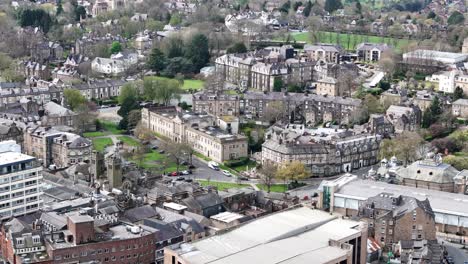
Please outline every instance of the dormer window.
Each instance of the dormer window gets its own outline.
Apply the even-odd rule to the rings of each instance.
[[[16,241],[17,245],[24,245],[24,239],[22,238],[17,238]]]

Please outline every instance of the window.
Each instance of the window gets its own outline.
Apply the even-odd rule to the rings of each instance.
[[[87,251],[82,251],[81,254],[81,256],[84,256],[82,257],[87,256]]]
[[[97,254],[101,254],[102,253],[102,249],[98,249],[97,252]]]

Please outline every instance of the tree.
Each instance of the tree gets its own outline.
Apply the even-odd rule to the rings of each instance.
[[[184,53],[183,51],[184,43],[182,39],[177,35],[175,36],[171,36],[163,40],[162,50],[165,54],[167,58],[169,58],[182,57]]]
[[[418,151],[418,147],[424,143],[424,141],[420,135],[415,132],[405,131],[394,139],[395,144],[395,153],[397,158],[402,161],[406,165],[410,162],[415,160],[419,158]]]
[[[200,34],[195,34],[192,38],[185,51],[185,57],[191,60],[194,66],[194,70],[197,72],[208,63],[210,58],[209,49],[209,44],[208,39],[205,35],[198,33]]]
[[[369,116],[371,114],[382,113],[384,112],[384,108],[383,110],[382,106],[377,98],[371,94],[367,94],[364,99],[363,106],[364,104],[367,108]]]
[[[453,98],[454,101],[459,99],[463,99],[465,95],[464,96],[464,92],[462,88],[458,86],[457,86],[454,91]]]
[[[393,74],[394,75],[396,67],[396,56],[392,49],[388,49],[382,53],[381,58],[378,63],[380,67],[386,74],[386,76],[385,76],[388,80],[392,79]]]
[[[142,125],[140,121],[135,128],[134,131],[134,136],[139,139],[143,141],[149,141],[154,139],[155,137],[154,133],[149,129],[143,125]]]
[[[435,96],[432,101],[430,107],[425,110],[423,114],[422,123],[422,127],[425,128],[429,128],[438,118],[442,113],[442,110],[440,102],[438,97],[436,96]]]
[[[319,36],[322,26],[322,20],[320,17],[316,16],[312,16],[308,19],[308,23],[309,37],[312,43],[316,43],[319,42],[320,38],[320,36]]]
[[[282,101],[274,101],[267,104],[265,111],[263,111],[263,114],[262,119],[267,122],[274,123],[275,123],[282,118],[285,112],[284,110],[284,106]]]
[[[75,89],[65,89],[63,93],[64,98],[67,104],[69,105],[70,109],[74,111],[75,110],[81,105],[85,104],[87,101],[87,99],[83,96],[79,90]]]
[[[294,180],[296,181],[308,177],[310,174],[306,169],[304,164],[298,161],[294,161],[290,162],[286,162],[281,165],[277,172],[276,177],[281,180],[286,184],[289,180],[289,182]]]
[[[88,131],[96,124],[97,116],[97,111],[96,113],[97,108],[96,104],[93,102],[88,102],[86,103],[80,104],[76,107],[75,111],[77,115],[76,114],[74,125],[77,130],[81,133]]]
[[[143,84],[143,95],[146,99],[153,100],[165,105],[169,104],[170,100],[178,98],[181,91],[180,87],[180,83],[176,80],[160,79],[153,77],[145,77]]]
[[[63,11],[62,1],[61,0],[57,0],[56,5],[56,16],[60,15]]]
[[[86,17],[86,11],[85,7],[84,7],[80,5],[81,6],[77,6],[74,10],[74,15],[75,21],[80,21],[81,19],[85,19]]]
[[[39,27],[41,28],[43,32],[47,33],[52,26],[53,26],[54,22],[51,17],[45,10],[41,9],[22,9],[17,13],[17,17],[20,25],[22,27],[32,26],[33,27]]]
[[[169,23],[172,26],[176,26],[181,24],[182,23],[182,19],[180,14],[178,13],[173,13],[171,16]]]
[[[272,184],[273,185],[275,177],[276,177],[278,168],[275,164],[267,162],[268,163],[264,163],[259,171],[259,178],[263,185],[267,186],[267,192],[270,193],[271,189]]]
[[[113,42],[112,43],[110,49],[110,53],[113,54],[114,54],[118,53],[122,51],[122,47],[120,43],[121,42],[115,41]]]
[[[178,174],[180,166],[182,162],[183,161],[188,158],[189,153],[191,153],[192,149],[190,145],[184,143],[172,142],[166,142],[162,148],[165,150],[166,154],[167,157],[176,164],[176,171]]]
[[[137,88],[132,84],[130,83],[126,83],[122,88],[118,100],[121,105],[121,106],[117,113],[122,117],[122,119],[119,123],[119,128],[123,129],[127,129],[128,127],[128,116],[131,111],[137,109],[139,109],[139,105],[137,101],[139,96]]]
[[[324,9],[330,13],[332,13],[337,10],[343,8],[343,6],[340,0],[326,0],[325,3]]]
[[[383,139],[380,145],[379,156],[379,157],[381,160],[385,158],[390,158],[394,156],[395,156],[396,152],[395,147],[395,141],[390,139]]]
[[[463,23],[465,19],[463,14],[457,11],[454,11],[449,17],[447,20],[447,24],[450,25],[454,25]]]
[[[131,128],[135,128],[141,119],[141,110],[139,109],[134,109],[136,110],[132,110],[129,112],[127,120],[128,120],[128,126],[126,126],[130,129]]]
[[[282,89],[284,84],[282,79],[280,78],[275,78],[274,81],[273,86],[273,90],[276,92],[281,92]]]
[[[228,48],[226,51],[228,53],[245,53],[247,52],[247,48],[243,42],[237,42],[235,43],[229,47]]]
[[[438,152],[445,153],[452,153],[457,152],[461,150],[461,147],[459,143],[455,140],[449,137],[445,137],[447,138],[442,138],[436,139],[431,142],[432,146],[436,148]]]
[[[303,11],[303,15],[306,17],[310,17],[309,16],[311,12],[312,6],[312,2],[309,0],[306,4]]]
[[[162,76],[164,76],[172,78],[174,77],[178,74],[189,74],[194,72],[195,68],[193,64],[190,60],[183,57],[173,57],[175,58],[170,58],[167,63],[166,67],[161,73]]]
[[[164,54],[161,50],[157,48],[153,48],[148,60],[147,64],[150,69],[155,71],[158,72],[163,71],[166,66],[166,58]]]

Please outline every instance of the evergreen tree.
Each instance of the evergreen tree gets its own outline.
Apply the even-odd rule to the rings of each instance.
[[[118,52],[122,51],[122,47],[120,43],[118,41],[114,41],[111,45],[110,49],[110,53],[113,54],[120,53]]]
[[[463,89],[457,86],[455,89],[453,96],[453,100],[455,101],[456,100],[464,98],[464,93]]]
[[[164,54],[161,50],[157,48],[153,48],[148,60],[147,64],[149,68],[157,72],[163,71],[166,66],[166,58]]]
[[[247,52],[247,48],[243,42],[238,42],[232,45],[233,46],[228,47],[227,52],[228,53],[245,53]]]
[[[312,2],[309,0],[306,4],[303,11],[303,15],[306,17],[309,17],[311,10],[312,6]]]
[[[340,0],[326,0],[325,3],[324,9],[330,13],[332,13],[337,10],[343,8],[343,6]]]
[[[424,128],[428,128],[435,122],[436,122],[439,117],[442,113],[442,110],[439,99],[436,95],[431,103],[430,107],[425,110],[423,114],[422,121],[422,127]]]
[[[193,36],[190,42],[187,46],[185,54],[188,59],[192,61],[196,72],[197,72],[208,63],[210,58],[209,49],[209,43],[208,38],[204,35],[199,33]]]

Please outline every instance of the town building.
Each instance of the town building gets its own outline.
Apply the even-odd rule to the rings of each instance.
[[[239,108],[240,100],[238,95],[232,95],[224,94],[221,92],[211,92],[199,91],[201,92],[194,93],[192,97],[192,111],[200,114],[204,113],[209,114],[216,116],[230,115],[237,116],[239,115]]]
[[[179,111],[174,107],[162,107],[152,109],[144,108],[142,111],[142,124],[150,130],[170,139],[175,142],[182,143],[188,143],[194,150],[211,159],[217,162],[224,162],[224,161],[248,156],[247,150],[248,146],[246,137],[241,135],[234,135],[222,130],[216,126],[216,118],[212,116]]]
[[[451,192],[455,192],[457,188],[456,188],[454,179],[460,172],[449,164],[442,162],[442,157],[438,154],[429,153],[425,159],[414,162],[406,167],[399,167],[395,173],[398,180],[399,184],[412,187]]]
[[[89,161],[91,157],[92,147],[91,141],[73,133],[59,131],[49,127],[36,127],[34,128],[29,128],[25,131],[24,138],[25,153],[26,153],[35,157],[41,161],[44,167],[48,167],[53,164],[56,168],[65,168],[82,162]]]
[[[418,106],[413,106],[409,107],[403,106],[391,105],[386,112],[386,116],[388,120],[392,123],[395,129],[395,133],[401,133],[404,131],[415,131],[419,128],[421,121],[422,116],[421,111]]]
[[[387,44],[383,43],[361,43],[356,46],[356,51],[358,55],[358,59],[361,61],[375,62],[380,60],[384,51],[391,49],[390,48]]]
[[[216,65],[216,71],[222,76],[225,81],[238,85],[242,88],[253,88],[264,91],[273,91],[275,88],[275,83],[280,89],[289,85],[296,85],[303,86],[312,81],[314,64],[309,60],[295,56],[295,52],[292,46],[283,46],[281,47],[268,47],[262,50],[240,54],[227,54],[217,58],[215,61]]]
[[[466,61],[468,57],[467,54],[448,52],[437,51],[431,50],[426,50],[419,49],[409,52],[403,54],[403,61],[409,62],[413,63],[414,62],[429,64],[439,63],[444,64],[454,64]]]
[[[0,142],[0,171],[1,175],[0,179],[1,183],[0,192],[0,219],[6,219],[36,212],[42,208],[41,188],[42,184],[42,168],[35,158],[21,153],[19,145],[12,141]]]
[[[342,96],[344,91],[342,90],[340,86],[341,86],[337,79],[334,78],[329,76],[319,79],[316,83],[316,92],[318,95],[327,96],[332,96],[336,97],[338,96]]]
[[[44,116],[42,118],[42,125],[47,126],[57,126],[61,125],[65,126],[69,126],[71,127],[75,125],[76,118],[77,114],[74,112],[54,102],[49,102],[43,105]]]
[[[316,61],[320,60],[324,60],[328,63],[339,63],[340,61],[341,54],[343,53],[343,50],[341,46],[332,44],[327,44],[321,43],[319,44],[306,44],[304,47],[304,52],[312,59]]]
[[[319,197],[318,207],[348,216],[357,216],[359,211],[359,205],[371,198],[384,193],[388,194],[393,197],[409,195],[420,201],[428,199],[435,215],[435,220],[437,235],[441,235],[449,239],[453,239],[459,242],[467,234],[468,228],[468,209],[465,194],[453,193],[427,189],[391,184],[380,181],[362,180],[353,175],[348,174],[335,180],[327,181],[323,181],[319,188],[320,192]]]
[[[172,246],[165,249],[164,263],[168,264],[175,263],[187,264],[218,263],[286,263],[309,263],[313,259],[316,264],[325,263],[362,264],[366,263],[367,239],[367,228],[364,223],[342,218],[336,215],[304,207],[296,207],[263,217],[240,225],[220,234],[205,238],[196,242]]]
[[[293,161],[299,161],[309,168],[313,176],[319,177],[335,175],[344,172],[349,172],[363,167],[370,166],[378,162],[377,157],[379,150],[379,146],[381,139],[381,135],[360,134],[354,135],[350,131],[334,128],[325,128],[311,129],[307,128],[303,125],[289,124],[284,127],[274,126],[269,129],[265,134],[265,141],[262,145],[262,149],[261,156],[263,164],[268,163],[280,164]]]
[[[22,128],[17,126],[17,124],[13,122],[7,124],[5,123],[1,123],[0,126],[0,142],[11,140],[15,141],[15,142],[23,148],[24,134]]]
[[[51,72],[47,65],[34,61],[21,61],[23,62],[19,62],[18,68],[18,72],[26,78],[42,79],[45,80],[49,79],[51,75]]]
[[[457,117],[464,118],[468,118],[468,99],[459,99],[452,103],[452,114]]]
[[[94,99],[101,100],[110,99],[119,96],[121,89],[126,82],[127,81],[116,79],[109,80],[102,80],[90,81],[85,83],[73,85],[72,88],[79,90],[82,94],[84,96],[89,100]]]
[[[468,94],[468,75],[466,74],[459,74],[455,76],[454,85],[454,90],[456,87],[460,87],[463,91],[465,95]]]
[[[119,52],[118,54],[114,54],[109,58],[105,58],[97,57],[93,60],[91,64],[91,68],[95,73],[108,75],[113,76],[117,76],[122,74],[133,66],[138,62],[138,57],[137,53]]]
[[[374,238],[382,246],[392,247],[394,243],[401,241],[418,241],[423,240],[436,241],[435,215],[428,200],[419,200],[409,196],[399,195],[395,196],[384,192],[380,194],[369,198],[359,206],[358,216],[361,221],[365,221],[368,225],[369,229],[368,236]]]
[[[312,126],[322,122],[337,121],[338,123],[347,124],[351,118],[352,114],[360,108],[361,102],[359,99],[327,96],[303,93],[294,93],[272,92],[267,93],[253,92],[248,92],[241,98],[240,105],[240,112],[251,115],[256,118],[263,117],[268,108],[269,104],[279,105],[283,110],[286,117],[289,117],[295,113],[297,117],[303,118],[305,123]]]

